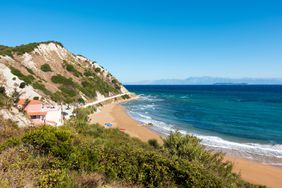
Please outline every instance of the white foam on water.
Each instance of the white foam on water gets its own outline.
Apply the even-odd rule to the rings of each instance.
[[[146,124],[150,123],[154,125],[150,128],[164,135],[168,135],[172,132],[178,130],[182,134],[187,134],[195,136],[200,139],[202,144],[207,147],[213,149],[217,151],[222,151],[227,153],[231,153],[243,157],[251,159],[256,159],[264,163],[273,165],[278,166],[282,166],[282,144],[275,144],[273,145],[269,144],[247,143],[243,143],[232,141],[226,140],[217,136],[212,136],[190,133],[184,130],[178,129],[174,125],[165,123],[165,122],[155,120],[150,116],[149,116],[147,112],[145,116],[142,112],[137,112],[134,110],[129,110],[129,114],[136,120],[142,123]],[[273,159],[276,159],[274,160],[279,162],[273,162]]]

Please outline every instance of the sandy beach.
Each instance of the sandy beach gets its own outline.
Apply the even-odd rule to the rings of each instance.
[[[108,104],[103,106],[100,111],[90,115],[90,119],[91,123],[98,123],[102,125],[108,122],[112,123],[113,125],[112,127],[118,128],[133,137],[136,137],[145,142],[151,139],[157,139],[159,143],[163,143],[161,137],[156,133],[152,131],[147,127],[145,127],[130,117],[122,106],[118,103]],[[239,173],[243,179],[249,182],[256,184],[260,184],[265,185],[272,188],[282,188],[282,168],[273,167],[273,166],[266,165],[253,161],[231,156],[226,156],[226,160],[232,161],[234,165],[234,172]]]

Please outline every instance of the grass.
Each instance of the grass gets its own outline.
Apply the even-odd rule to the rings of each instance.
[[[150,141],[150,145],[134,138],[132,138],[116,129],[106,129],[98,125],[92,125],[88,124],[88,114],[96,110],[91,108],[81,109],[76,111],[76,116],[61,127],[42,126],[23,131],[23,133],[17,134],[17,131],[11,131],[10,136],[2,139],[0,143],[0,186],[7,185],[5,186],[23,187],[27,185],[31,187],[100,187],[104,185],[110,185],[114,182],[124,186],[151,187],[252,187],[259,187],[243,181],[238,175],[232,173],[232,165],[228,162],[222,162],[222,154],[212,154],[204,150],[197,138],[190,136],[182,136],[179,132],[173,133],[164,140],[164,145],[160,145],[155,141]]]

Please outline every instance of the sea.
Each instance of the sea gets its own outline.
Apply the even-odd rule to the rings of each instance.
[[[127,85],[126,88],[131,92],[133,92],[141,96],[139,99],[130,101],[123,104],[129,115],[134,119],[144,124],[154,124],[150,128],[154,131],[165,136],[177,130],[184,134],[189,134],[198,137],[203,145],[209,150],[221,152],[234,156],[255,160],[259,162],[276,166],[282,167],[282,85]]]

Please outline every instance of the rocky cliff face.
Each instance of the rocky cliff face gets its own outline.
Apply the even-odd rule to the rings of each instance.
[[[127,92],[127,91],[119,81],[106,70],[95,62],[79,55],[75,55],[67,50],[61,43],[50,41],[52,42],[33,43],[14,47],[0,46],[0,85],[3,85],[6,89],[6,93],[11,96],[14,91],[20,92],[22,97],[29,98],[39,97],[51,101],[63,103],[71,103],[95,101],[96,100],[104,97]]]

